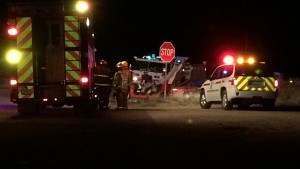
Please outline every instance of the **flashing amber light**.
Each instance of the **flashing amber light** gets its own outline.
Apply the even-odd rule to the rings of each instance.
[[[13,50],[8,51],[6,55],[6,58],[8,62],[12,64],[16,64],[20,61],[21,57],[21,53],[17,50],[15,49],[11,49]]]
[[[255,61],[254,58],[248,58],[247,63],[250,64],[254,64]]]
[[[237,63],[239,64],[243,64],[244,62],[244,58],[240,57],[237,59]]]
[[[228,55],[224,57],[223,62],[226,64],[232,64],[234,61],[233,57],[230,55]]]
[[[78,1],[76,4],[76,10],[81,13],[83,13],[87,11],[89,7],[88,3],[84,1]]]
[[[9,27],[7,31],[8,35],[11,36],[16,36],[18,34],[18,30],[14,27]]]
[[[10,80],[10,85],[13,86],[17,84],[17,80],[13,79]]]
[[[82,83],[88,83],[88,78],[86,77],[82,77],[81,80]]]

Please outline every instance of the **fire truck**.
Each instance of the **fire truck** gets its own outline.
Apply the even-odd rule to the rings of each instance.
[[[11,67],[11,102],[18,104],[18,113],[31,113],[38,112],[39,110],[48,106],[59,107],[66,105],[73,106],[74,110],[79,112],[90,111],[94,101],[92,77],[92,68],[96,66],[95,59],[95,49],[92,17],[88,2],[84,1],[72,2],[68,0],[68,3],[60,1],[61,2],[15,3],[8,3],[8,12],[7,31],[9,36],[8,41],[10,50],[7,53],[6,58],[10,63],[14,63]]]
[[[188,92],[194,88],[199,88],[206,78],[206,67],[205,63],[201,64],[192,64],[188,62],[189,57],[177,56],[171,62],[167,64],[161,60],[159,56],[158,57],[150,56],[145,56],[140,58],[138,57],[134,57],[134,61],[131,68],[132,76],[132,81],[130,89],[130,98],[148,98],[154,95],[160,95],[164,94],[165,90],[168,95],[176,93],[184,93]],[[151,81],[151,85],[147,86],[144,90],[142,90],[145,84],[143,81],[143,76],[147,74],[150,76]]]

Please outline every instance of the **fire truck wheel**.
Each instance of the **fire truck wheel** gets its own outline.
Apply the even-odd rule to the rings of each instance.
[[[210,109],[211,107],[211,103],[209,102],[207,102],[205,94],[206,93],[202,90],[200,94],[200,105],[202,109]]]
[[[231,110],[233,108],[233,104],[229,101],[227,95],[227,91],[225,90],[223,90],[221,96],[221,100],[223,109],[226,110]]]

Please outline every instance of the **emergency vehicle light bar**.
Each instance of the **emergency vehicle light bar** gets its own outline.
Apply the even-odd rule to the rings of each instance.
[[[241,56],[239,57],[235,60],[233,57],[234,56],[228,55],[226,55],[223,60],[224,63],[227,64],[232,64],[236,61],[237,62],[236,63],[240,64],[244,64],[245,62],[245,61],[244,57]],[[252,57],[250,57],[248,58],[246,63],[250,64],[254,64],[255,63],[255,59]]]

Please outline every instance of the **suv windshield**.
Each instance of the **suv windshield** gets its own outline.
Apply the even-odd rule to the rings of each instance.
[[[259,76],[268,77],[272,77],[274,76],[274,72],[268,67],[269,66],[263,63],[255,63],[257,64],[249,65],[236,65],[236,71],[235,71],[237,76]]]

